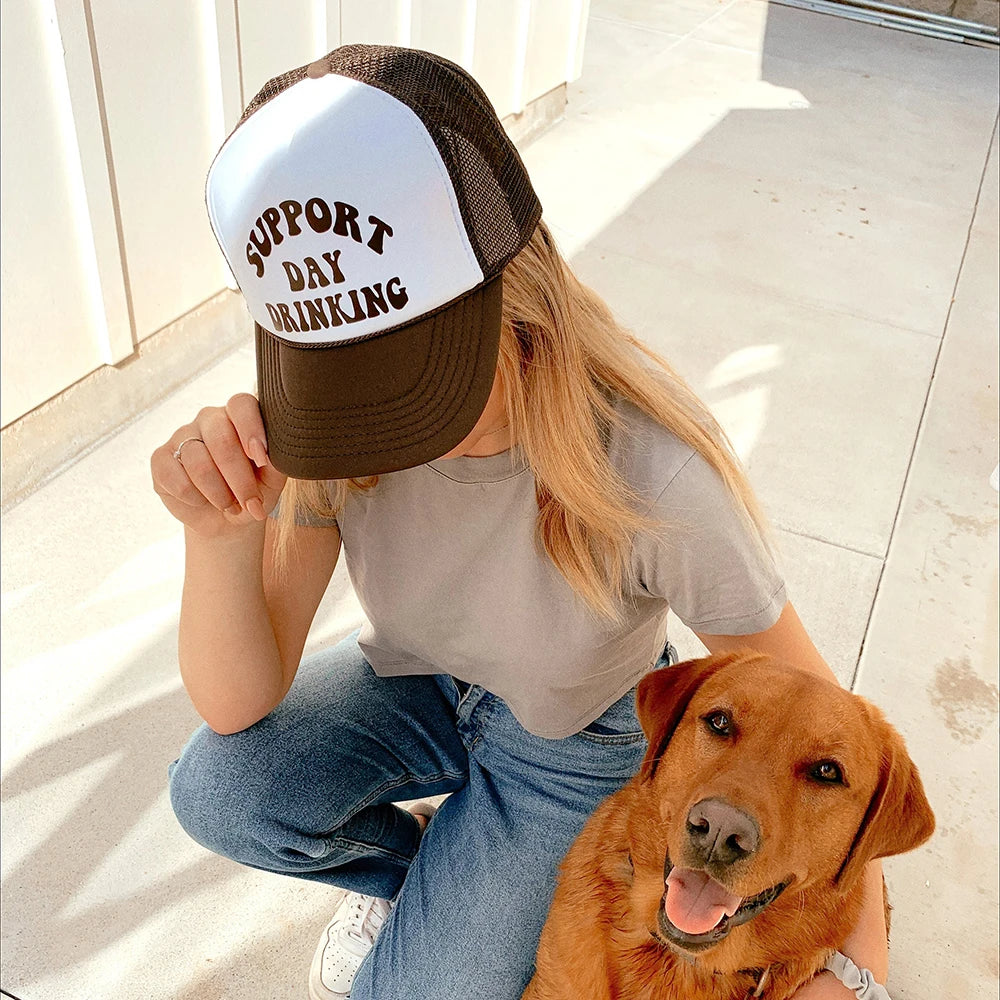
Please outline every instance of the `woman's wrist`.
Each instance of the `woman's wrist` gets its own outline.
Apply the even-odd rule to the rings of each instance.
[[[868,862],[862,877],[863,904],[858,919],[845,940],[840,944],[840,950],[860,968],[870,969],[878,982],[884,983],[888,975],[888,941],[883,874],[881,860]]]
[[[236,531],[205,535],[185,526],[185,592],[200,591],[207,584],[213,592],[221,585],[228,590],[231,586],[241,591],[248,587],[263,588],[262,569],[265,538],[264,525],[255,523],[241,527]]]
[[[255,520],[242,523],[221,525],[209,531],[200,530],[189,525],[184,525],[185,544],[202,546],[208,549],[214,548],[222,552],[232,549],[238,549],[262,545],[267,518],[260,521]]]
[[[814,978],[795,994],[795,1000],[848,1000],[852,996],[845,986],[830,972],[822,969]]]
[[[822,970],[804,984],[795,992],[793,1000],[855,1000],[854,995],[833,973],[827,970]]]
[[[872,861],[866,867],[860,889],[863,895],[861,911],[855,925],[840,946],[841,953],[849,959],[856,970],[862,970],[873,987],[867,994],[862,994],[866,1000],[878,1000],[879,994],[874,990],[874,984],[884,984],[887,977],[888,960],[887,937],[881,861]],[[854,974],[849,984],[828,968],[821,971],[796,991],[793,1000],[856,1000],[856,989],[861,981]]]

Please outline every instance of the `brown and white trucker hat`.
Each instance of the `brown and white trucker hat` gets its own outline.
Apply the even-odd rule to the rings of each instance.
[[[270,81],[256,96],[214,160],[208,175],[206,200],[213,229],[255,321],[259,395],[271,461],[282,472],[306,480],[360,477],[417,466],[449,452],[470,432],[485,407],[495,376],[501,320],[502,269],[529,240],[542,211],[524,167],[482,89],[462,68],[438,56],[413,49],[352,44]]]

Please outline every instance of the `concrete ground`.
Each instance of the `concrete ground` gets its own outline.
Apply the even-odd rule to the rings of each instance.
[[[669,356],[725,422],[776,526],[792,599],[842,682],[880,703],[903,734],[922,772],[940,827],[928,846],[885,864],[895,908],[890,991],[900,999],[993,997],[997,990],[997,491],[989,482],[997,462],[997,53],[908,35],[751,0],[592,0],[584,76],[571,89],[566,117],[525,150],[545,211],[578,270],[638,333]],[[3,989],[22,1000],[217,1000],[304,998],[307,965],[335,895],[330,888],[242,869],[205,853],[181,833],[166,802],[165,769],[198,721],[177,680],[175,638],[182,568],[181,533],[148,487],[147,455],[200,407],[253,387],[249,342],[7,513],[3,538]],[[340,570],[314,628],[313,645],[339,638],[355,625],[361,613]],[[677,629],[682,652],[697,652],[696,640]]]

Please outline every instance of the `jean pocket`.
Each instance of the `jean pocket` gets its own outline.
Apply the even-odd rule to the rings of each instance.
[[[577,733],[580,738],[592,743],[605,746],[626,746],[642,744],[646,738],[637,717],[635,702],[635,689],[633,688],[610,706],[600,716]]]

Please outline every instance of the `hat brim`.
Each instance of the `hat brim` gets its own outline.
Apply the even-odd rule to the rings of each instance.
[[[414,322],[357,341],[317,346],[291,344],[256,324],[258,391],[270,459],[278,471],[296,478],[317,480],[359,478],[411,468],[443,456],[467,437],[483,412],[495,379],[501,323],[502,273],[473,291]]]

